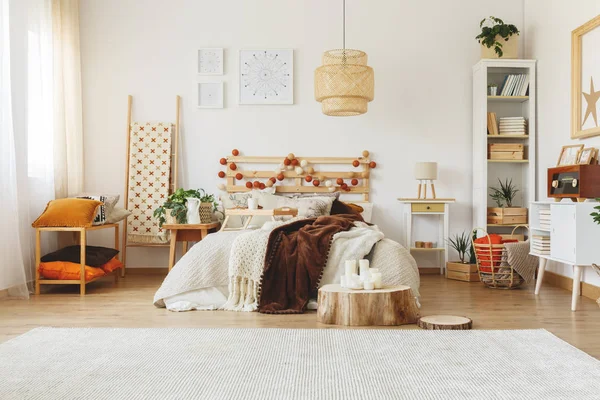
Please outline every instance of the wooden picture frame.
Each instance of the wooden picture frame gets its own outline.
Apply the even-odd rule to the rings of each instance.
[[[558,160],[557,162],[557,166],[576,165],[579,160],[580,154],[584,147],[584,145],[570,145],[566,146],[563,146]]]
[[[592,164],[595,159],[596,159],[597,149],[595,148],[584,148],[580,153],[578,163],[580,165],[587,165]]]
[[[596,65],[597,61],[586,58],[587,50],[600,48],[600,15],[572,31],[571,66],[571,139],[581,139],[600,135],[600,65]]]

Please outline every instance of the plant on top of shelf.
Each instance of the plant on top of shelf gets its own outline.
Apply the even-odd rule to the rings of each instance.
[[[519,35],[520,33],[517,27],[511,24],[506,24],[499,18],[491,16],[490,17],[482,19],[480,23],[481,33],[475,37],[480,44],[489,48],[495,47],[493,48],[498,57],[502,57],[504,54],[503,49],[503,45],[499,40],[500,37],[506,42],[514,35]]]
[[[593,208],[596,210],[598,210],[597,212],[593,212],[590,214],[593,218],[595,223],[600,224],[600,205],[597,206]],[[600,198],[597,198],[596,201],[600,202]]]
[[[183,188],[179,188],[167,198],[163,205],[154,210],[153,216],[158,219],[160,228],[166,222],[167,212],[180,224],[185,224],[187,221],[187,198],[195,198],[199,199],[201,203],[211,203],[213,208],[216,209],[216,202],[213,195],[209,195],[202,189],[196,189],[184,190]]]
[[[497,204],[499,208],[505,207],[505,203],[507,208],[513,207],[512,203],[516,195],[519,191],[513,183],[511,179],[507,179],[503,183],[498,177],[498,181],[501,188],[491,187],[492,193],[490,196]]]
[[[448,239],[448,243],[453,249],[457,251],[459,258],[461,263],[468,264],[470,259],[470,254],[472,250],[471,247],[471,241],[468,232],[464,232],[460,234],[456,234],[452,237]],[[467,260],[467,254],[469,254],[469,260]]]

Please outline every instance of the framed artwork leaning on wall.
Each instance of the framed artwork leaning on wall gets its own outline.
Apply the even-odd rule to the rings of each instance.
[[[571,139],[581,139],[600,135],[600,56],[598,52],[600,48],[600,14],[598,16],[579,27],[572,32],[572,45],[571,66],[572,70],[571,89]]]

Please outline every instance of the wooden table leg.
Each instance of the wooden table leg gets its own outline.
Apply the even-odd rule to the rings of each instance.
[[[182,256],[186,254],[188,250],[188,243],[190,242],[186,241],[183,241],[182,244]]]
[[[582,267],[575,264],[574,269],[573,279],[572,300],[571,310],[576,312],[577,308],[577,304],[578,298],[580,294]]]
[[[86,254],[86,231],[82,228],[80,232],[80,296],[85,296],[86,286],[85,272]]]
[[[36,234],[35,251],[35,271],[36,275],[35,290],[35,294],[38,295],[40,294],[40,275],[39,268],[41,260],[41,231],[38,229],[36,229],[35,234]]]
[[[535,289],[535,295],[538,295],[540,291],[542,284],[547,261],[545,258],[540,257],[539,260],[539,267],[538,272]]]
[[[170,246],[169,263],[168,270],[170,271],[173,267],[175,263],[176,251],[177,234],[178,230],[173,228],[170,232],[171,236]]]
[[[209,230],[207,229],[201,229],[201,237],[202,241],[209,233]]]
[[[120,225],[116,224],[114,230],[114,247],[116,250],[120,250],[119,247],[119,226]],[[119,271],[115,271],[115,283],[118,282],[119,278],[119,274],[123,274],[124,276],[124,266],[119,273]],[[118,259],[121,259],[121,253],[119,253]]]

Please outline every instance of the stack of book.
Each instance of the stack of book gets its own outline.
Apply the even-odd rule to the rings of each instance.
[[[531,240],[531,253],[537,255],[550,255],[550,236],[536,235],[532,235]]]
[[[527,96],[529,87],[529,76],[526,74],[510,74],[505,77],[501,85],[498,90],[499,96]]]
[[[546,230],[550,230],[551,226],[551,218],[550,209],[548,208],[543,208],[539,209],[539,228],[542,229]]]
[[[499,135],[527,135],[527,123],[524,117],[501,117],[499,125]]]
[[[487,115],[487,125],[488,135],[498,135],[499,133],[498,127],[497,116],[495,112],[488,112]]]

